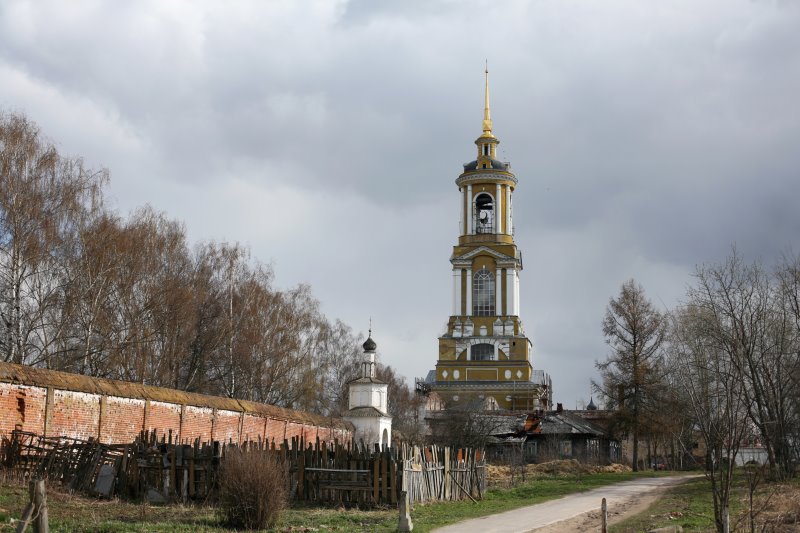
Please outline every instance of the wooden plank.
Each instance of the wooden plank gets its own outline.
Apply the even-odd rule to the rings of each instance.
[[[169,487],[171,495],[177,494],[177,490],[176,460],[176,455],[175,446],[170,445],[168,455],[170,463],[169,467],[170,485]]]
[[[398,466],[396,461],[393,458],[389,460],[390,484],[390,496],[392,504],[396,504],[398,500],[397,497],[397,476]]]
[[[382,501],[386,502],[387,498],[388,466],[386,456],[382,453],[380,457],[381,467],[381,497]]]
[[[304,492],[305,478],[304,457],[301,453],[297,458],[297,473],[298,477],[296,494],[299,500],[303,500]]]
[[[442,498],[445,500],[449,500],[451,497],[451,485],[449,481],[450,477],[450,451],[449,447],[445,447],[443,455],[443,476],[444,478]]]
[[[372,475],[373,493],[372,495],[373,503],[377,504],[379,501],[379,480],[380,476],[379,465],[379,461],[376,456],[372,461],[373,468],[372,469]]]

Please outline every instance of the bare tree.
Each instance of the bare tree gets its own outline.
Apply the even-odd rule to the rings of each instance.
[[[647,424],[648,416],[658,409],[657,394],[663,382],[662,346],[665,336],[667,323],[664,315],[656,310],[646,297],[643,288],[632,279],[622,285],[619,296],[610,300],[603,323],[603,332],[612,351],[605,361],[595,363],[601,375],[601,382],[593,382],[593,388],[604,397],[607,405],[618,407],[615,415],[617,427],[632,434],[632,469],[639,470],[639,440]]]
[[[102,185],[106,178],[106,171],[88,171],[80,159],[70,159],[60,156],[54,146],[43,138],[37,126],[22,115],[0,114],[0,347],[3,360],[17,363],[48,364],[56,346],[63,345],[64,323],[62,313],[65,287],[69,280],[64,268],[68,256],[74,252],[74,235],[80,219],[99,202]]]
[[[424,433],[424,423],[419,418],[420,407],[424,399],[409,387],[404,377],[398,375],[391,366],[379,364],[377,371],[377,378],[388,384],[388,410],[393,419],[393,428],[400,432],[408,441],[419,443]]]
[[[786,253],[776,269],[778,298],[786,319],[786,339],[783,344],[785,353],[784,360],[786,367],[785,375],[788,382],[786,417],[784,424],[784,432],[789,443],[794,443],[788,450],[791,464],[787,465],[787,470],[797,466],[800,462],[800,435],[800,254]]]
[[[696,275],[697,285],[689,291],[689,303],[703,310],[711,319],[705,333],[726,356],[736,374],[736,378],[744,384],[743,393],[748,416],[758,430],[759,435],[767,450],[771,470],[776,477],[789,477],[794,471],[792,445],[789,429],[792,425],[793,409],[798,393],[796,376],[797,368],[797,348],[796,335],[790,313],[791,303],[785,292],[776,289],[775,284],[767,272],[757,263],[745,264],[734,248],[732,255],[722,264],[700,267]]]
[[[273,269],[251,258],[248,249],[237,244],[205,243],[190,251],[183,224],[145,205],[124,218],[104,209],[101,189],[108,173],[87,170],[80,159],[63,158],[40,134],[38,128],[21,115],[0,115],[0,360],[44,366],[80,373],[254,400],[334,415],[347,408],[346,386],[361,356],[356,335],[341,321],[329,322],[306,284],[280,291],[273,286]],[[389,368],[384,371],[397,392],[392,407],[402,421],[411,405],[404,382]]]
[[[712,490],[716,528],[719,533],[728,533],[730,529],[730,502],[734,471],[734,461],[741,443],[749,433],[750,423],[747,416],[747,402],[744,384],[734,363],[708,332],[715,327],[716,317],[705,309],[689,305],[676,314],[670,347],[671,369],[675,379],[686,398],[690,416],[706,448],[704,471]]]

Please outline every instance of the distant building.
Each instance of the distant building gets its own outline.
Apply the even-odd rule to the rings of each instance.
[[[392,418],[388,413],[388,385],[382,381],[376,378],[376,364],[375,357],[377,346],[371,335],[370,329],[370,335],[363,345],[364,353],[364,360],[361,365],[361,376],[349,382],[349,409],[343,418],[352,423],[355,428],[354,441],[362,440],[368,445],[378,444],[382,447],[391,447]]]
[[[518,182],[508,163],[497,160],[498,138],[493,134],[489,103],[488,70],[486,74],[485,103],[482,133],[475,142],[477,149],[477,159],[463,165],[463,171],[456,180],[460,196],[460,214],[459,235],[450,260],[453,267],[452,311],[444,333],[439,339],[439,354],[435,369],[423,380],[417,380],[417,390],[423,393],[436,393],[448,408],[457,408],[477,400],[493,399],[500,409],[518,411],[546,410],[550,407],[552,396],[552,383],[543,371],[534,369],[531,363],[532,347],[519,316],[520,306],[519,274],[523,267],[521,254],[515,243],[513,221],[513,194]]]

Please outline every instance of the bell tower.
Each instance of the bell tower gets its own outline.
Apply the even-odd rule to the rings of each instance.
[[[437,393],[450,408],[480,400],[510,411],[547,409],[551,395],[549,378],[541,371],[535,371],[531,365],[532,344],[525,334],[520,317],[520,272],[523,268],[522,257],[514,241],[513,198],[518,182],[508,163],[497,160],[498,138],[494,135],[490,109],[488,67],[485,72],[485,93],[482,133],[476,140],[476,159],[463,165],[463,171],[455,181],[461,199],[459,233],[450,261],[452,265],[452,308],[445,332],[439,339],[439,355],[435,370],[426,380],[426,389]]]

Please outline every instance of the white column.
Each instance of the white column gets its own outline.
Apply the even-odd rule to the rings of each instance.
[[[456,268],[453,272],[453,306],[452,315],[455,316],[461,315],[461,268]]]
[[[502,269],[497,267],[495,279],[496,285],[495,290],[496,294],[495,315],[502,315]]]
[[[464,199],[463,195],[462,188],[459,187],[459,193],[462,193],[462,196],[460,200],[459,212],[458,231],[458,236],[463,235],[464,229],[464,222],[463,218],[464,208]]]
[[[514,287],[514,269],[506,269],[506,293],[507,305],[506,307],[508,315],[516,315],[515,309],[514,294],[515,294]]]
[[[519,317],[520,311],[520,302],[519,293],[520,295],[519,286],[519,275],[517,270],[515,268],[514,273],[514,291],[515,315]]]
[[[472,269],[467,267],[466,272],[466,316],[472,316]]]
[[[467,234],[472,236],[473,232],[473,216],[472,185],[468,185],[466,189],[467,201],[466,205],[467,229]]]
[[[511,222],[511,189],[510,185],[506,185],[505,204],[505,217],[506,221],[505,226],[505,233],[509,235],[513,234],[512,233]]]
[[[495,233],[500,235],[501,231],[501,211],[500,207],[501,201],[501,185],[496,183],[495,208]]]

